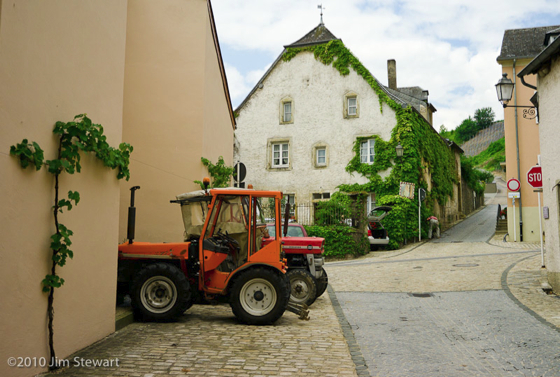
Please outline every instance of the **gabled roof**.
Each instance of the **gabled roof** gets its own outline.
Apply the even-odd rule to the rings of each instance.
[[[325,27],[323,23],[319,24],[319,25],[297,41],[289,45],[285,45],[284,48],[296,47],[300,47],[319,44],[326,43],[332,40],[339,40]]]
[[[530,28],[505,30],[500,55],[496,60],[499,61],[514,59],[533,58],[541,52],[545,48],[543,42],[547,33],[560,27],[560,25],[550,26]]]
[[[263,87],[265,79],[267,78],[281,60],[287,48],[295,48],[327,43],[332,40],[340,40],[333,35],[323,24],[319,24],[319,25],[297,41],[289,45],[284,46],[284,49],[261,78],[243,101],[234,112],[240,111],[245,105],[256,91],[258,89]],[[393,90],[383,85],[372,75],[381,89],[383,91],[393,100],[403,108],[405,108],[410,104],[420,115],[420,106],[431,106],[431,105],[411,95],[402,93],[398,90]],[[437,111],[432,106],[432,111]],[[418,87],[413,87],[418,89],[423,90]]]

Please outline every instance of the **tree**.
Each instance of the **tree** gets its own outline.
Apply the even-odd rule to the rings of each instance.
[[[474,114],[474,119],[477,125],[477,131],[485,129],[489,127],[493,124],[495,119],[495,114],[491,107],[487,107],[485,108],[477,109]]]
[[[466,141],[473,137],[478,131],[477,128],[477,123],[470,116],[462,122],[455,131],[458,139],[461,143]]]

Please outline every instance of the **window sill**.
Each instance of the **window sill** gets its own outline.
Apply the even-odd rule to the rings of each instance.
[[[267,169],[270,171],[289,171],[293,169],[289,166],[272,166]]]

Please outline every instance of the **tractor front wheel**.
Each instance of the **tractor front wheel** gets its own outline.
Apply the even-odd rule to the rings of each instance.
[[[189,283],[183,272],[177,267],[173,265],[164,263],[155,263],[147,266],[140,271],[132,282],[131,302],[135,315],[142,320],[155,321],[170,321],[178,319],[192,304],[191,292]]]
[[[232,286],[230,298],[230,305],[235,316],[242,322],[252,325],[264,325],[271,324],[278,320],[283,314],[288,304],[289,292],[288,281],[277,272],[263,268],[253,268],[242,272],[235,279]]]
[[[309,306],[317,299],[317,281],[308,270],[303,269],[299,269],[290,269],[286,274],[290,281],[291,290],[290,295],[290,301],[300,304],[306,304]]]

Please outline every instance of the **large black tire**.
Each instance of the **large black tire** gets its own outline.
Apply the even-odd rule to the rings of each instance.
[[[289,299],[289,282],[280,272],[276,272],[265,268],[256,267],[243,271],[235,279],[232,285],[230,297],[230,304],[234,315],[242,322],[251,325],[267,325],[276,322],[283,314],[287,307]]]
[[[317,297],[319,297],[324,293],[327,288],[328,284],[328,276],[326,271],[323,267],[322,274],[322,276],[318,279],[317,280]]]
[[[299,304],[305,304],[309,306],[314,303],[317,297],[317,281],[308,270],[300,268],[295,269],[289,269],[286,275],[290,281],[290,301]]]
[[[163,263],[149,264],[137,274],[132,283],[131,302],[135,315],[138,319],[148,321],[160,321],[165,322],[177,320],[192,304],[191,290],[189,282],[183,272],[177,267],[170,264]]]

